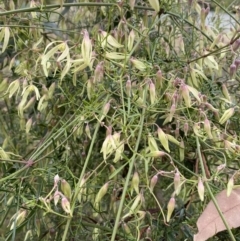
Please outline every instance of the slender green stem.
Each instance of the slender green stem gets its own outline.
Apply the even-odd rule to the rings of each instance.
[[[214,196],[210,187],[210,186],[207,181],[205,183],[205,184],[207,188],[213,202],[223,222],[229,234],[232,241],[236,241],[236,240],[224,216],[221,211],[219,206]],[[196,135],[196,138],[197,150],[200,163],[203,177],[205,178],[203,179],[207,180],[204,165],[202,158],[200,146],[199,139]]]
[[[75,208],[75,204],[77,199],[77,196],[80,190],[80,184],[86,172],[86,169],[92,153],[93,147],[95,143],[96,138],[100,125],[99,121],[96,125],[95,131],[90,145],[89,149],[84,165],[78,182],[76,187],[75,194],[71,203],[71,213],[73,213]],[[62,241],[63,241],[67,240],[67,236],[70,225],[72,218],[69,218],[67,221],[64,232],[62,239]]]
[[[123,116],[124,122],[124,126],[126,126],[126,120],[127,122],[126,118],[125,103],[124,97],[123,84],[123,79],[121,75],[119,82],[120,81],[121,96],[122,102]]]
[[[142,137],[143,128],[146,109],[144,107],[142,110],[139,126],[140,125],[138,136],[134,150],[134,153],[131,159],[130,160],[128,173],[125,181],[121,198],[120,202],[119,207],[115,221],[115,222],[111,238],[111,241],[115,241],[115,239],[117,232],[121,215],[123,208],[124,203],[126,194],[127,192],[128,186],[134,165],[136,158],[138,150],[139,145]],[[143,102],[144,101],[145,103],[146,95],[146,90],[144,90]]]
[[[95,143],[97,136],[97,134],[101,124],[99,121],[96,125],[95,129],[90,146],[88,152],[86,159],[84,163],[84,165],[82,169],[81,176],[80,174],[79,180],[76,186],[75,191],[71,204],[71,213],[73,214],[75,208],[76,200],[77,202],[77,197],[81,187],[80,185],[84,176],[86,172],[87,167],[92,153],[93,151],[93,147]],[[62,241],[63,241],[67,240],[67,236],[71,222],[72,218],[70,216],[69,219],[67,221],[62,239]],[[109,96],[107,96],[106,101],[106,103],[109,99]]]
[[[159,201],[156,196],[150,188],[149,189],[149,190],[151,194],[155,200],[162,214],[164,221],[165,225],[166,223],[166,218],[164,214],[163,210]]]
[[[113,6],[117,7],[117,4],[113,3],[94,2],[82,2],[80,3],[65,3],[61,5],[60,4],[44,5],[40,5],[36,7],[30,7],[12,10],[10,11],[0,12],[0,16],[4,16],[18,14],[16,13],[34,12],[43,12],[44,10],[51,9],[55,9],[63,7],[70,7],[77,6],[75,7],[84,6],[90,6],[95,7],[93,6],[99,7],[103,6],[107,7],[111,7]],[[138,9],[140,9],[154,11],[151,7],[140,6],[136,6],[133,8]]]

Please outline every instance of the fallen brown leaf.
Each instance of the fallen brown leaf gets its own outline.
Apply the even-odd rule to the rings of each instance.
[[[194,237],[194,241],[204,241],[218,233],[218,232],[226,230],[226,228],[213,202],[211,200],[199,218],[197,222],[198,232]],[[240,226],[240,188],[234,189],[229,197],[227,197],[227,192],[228,191],[224,190],[215,196],[215,197],[220,209],[222,212],[230,228],[236,228]]]

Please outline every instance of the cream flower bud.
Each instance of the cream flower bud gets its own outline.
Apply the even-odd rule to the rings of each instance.
[[[142,201],[143,199],[142,193],[139,193],[136,197],[130,209],[130,212],[131,214],[134,213],[137,208]]]
[[[210,103],[206,102],[205,105],[208,109],[214,112],[218,112],[218,109],[214,108]]]
[[[190,98],[188,86],[185,84],[184,83],[181,87],[181,94],[183,98],[186,105],[186,107],[191,107],[191,98]]]
[[[235,76],[237,68],[235,64],[231,64],[230,67],[229,73],[230,79],[233,79]]]
[[[159,151],[158,150],[158,146],[155,139],[154,138],[150,133],[148,136],[148,145],[151,152]]]
[[[11,221],[14,217],[14,219],[11,225],[10,230],[11,230],[17,226],[18,226],[24,221],[27,214],[27,210],[22,210],[22,209],[18,211],[11,219]]]
[[[42,95],[46,94],[44,95],[48,95],[48,90],[46,86],[46,85],[43,84],[42,86],[41,93]]]
[[[234,65],[235,63],[237,70],[239,68],[240,64],[240,59],[236,59],[234,62]]]
[[[110,102],[108,102],[108,104],[107,102],[103,108],[102,115],[100,119],[101,121],[105,118],[108,113],[110,109]]]
[[[168,203],[167,208],[167,217],[166,221],[169,222],[173,212],[175,208],[175,198],[173,197],[171,197]]]
[[[207,16],[209,14],[210,10],[210,6],[208,4],[208,6],[205,10],[205,15]]]
[[[225,84],[222,84],[222,92],[224,96],[227,100],[231,101],[231,98],[227,88]]]
[[[189,127],[188,123],[186,123],[188,122],[184,123],[184,128],[183,126],[184,134],[187,138]]]
[[[168,138],[166,134],[165,134],[161,128],[158,128],[157,132],[158,136],[159,139],[162,145],[166,151],[170,152],[169,147]]]
[[[60,180],[60,178],[58,174],[54,176],[54,185],[57,185]]]
[[[233,51],[236,51],[240,46],[240,39],[238,39],[233,43],[232,47]]]
[[[48,93],[48,98],[51,99],[52,99],[56,86],[56,84],[54,81],[49,88]]]
[[[180,146],[180,142],[175,138],[171,135],[167,134],[166,134],[169,141],[179,146]]]
[[[9,94],[9,98],[11,98],[18,90],[19,92],[20,86],[20,82],[18,78],[17,80],[13,81],[9,86],[7,91]]]
[[[200,128],[200,127],[199,123],[194,123],[193,127],[193,131],[196,136],[203,137],[199,132]]]
[[[132,188],[136,191],[137,194],[139,194],[139,179],[140,181],[138,172],[134,172],[134,173],[131,184]]]
[[[149,85],[149,89],[150,99],[151,104],[154,104],[156,99],[156,92],[154,83],[151,81]]]
[[[162,88],[163,82],[162,71],[159,69],[156,74],[156,85],[157,89],[160,88]]]
[[[53,198],[54,200],[54,205],[56,206],[60,198],[60,195],[59,191],[55,191]]]
[[[152,8],[158,13],[160,11],[160,7],[159,2],[158,0],[149,0],[149,2]]]
[[[174,176],[174,184],[175,194],[178,195],[180,193],[181,187],[180,173],[177,171]]]
[[[71,215],[69,216],[72,216],[71,213],[70,203],[66,197],[63,197],[61,203],[63,210],[67,213]]]
[[[66,197],[66,199],[67,197],[69,201],[71,198],[71,187],[69,183],[64,179],[62,180],[61,181],[61,189],[63,193]]]
[[[228,182],[227,187],[227,197],[229,197],[231,193],[234,186],[234,181],[233,177],[231,177]]]
[[[164,95],[164,97],[167,102],[171,102],[172,96],[169,92],[166,92]]]
[[[227,140],[224,140],[224,147],[226,151],[231,151],[229,152],[235,153],[235,144]]]
[[[158,175],[154,175],[151,179],[150,184],[150,189],[153,193],[153,190],[155,186],[158,181]]]
[[[151,227],[149,226],[146,231],[146,237],[151,237]]]
[[[131,81],[129,78],[126,83],[126,93],[128,97],[131,97],[131,85],[132,87]]]
[[[13,201],[15,198],[15,196],[13,194],[7,201],[6,205],[9,206],[11,206]]]
[[[116,168],[112,165],[110,163],[109,167],[110,173],[113,174],[116,170]]]
[[[84,35],[82,43],[81,48],[82,57],[86,65],[91,66],[92,50],[92,45],[91,41],[89,37],[89,32],[88,34],[87,30],[83,30],[83,35]]]
[[[118,42],[114,37],[105,31],[101,30],[99,32],[98,38],[101,44],[102,48],[106,48],[107,47],[111,49],[115,48],[119,48],[123,47],[123,45],[119,43]]]
[[[26,134],[29,134],[32,124],[32,118],[31,118],[27,121],[26,126]]]
[[[41,96],[40,95],[38,88],[34,85],[33,86],[32,84],[28,86],[26,92],[30,91],[28,92],[30,93],[31,92],[35,92],[36,98],[38,100],[39,100]],[[25,90],[24,89],[22,95],[24,95]]]
[[[198,183],[198,191],[199,197],[201,201],[204,201],[204,186],[201,178],[199,178]]]
[[[225,111],[221,118],[220,117],[219,123],[222,124],[223,124],[232,117],[235,111],[234,107],[231,108]]]
[[[175,103],[173,103],[170,109],[170,112],[168,117],[168,121],[171,122],[173,118],[174,114],[176,110],[176,106]]]
[[[98,206],[99,203],[105,195],[107,193],[109,184],[108,182],[106,183],[101,187],[96,196],[95,200],[95,204],[97,204]]]
[[[85,129],[85,131],[87,136],[91,141],[91,133],[90,128],[87,122]]]
[[[134,67],[139,70],[142,71],[144,71],[146,69],[146,65],[141,61],[137,59],[133,58],[130,59],[130,60]]]
[[[128,55],[126,54],[121,53],[117,52],[106,52],[105,55],[106,58],[116,60],[122,60],[128,58]],[[123,65],[119,63],[119,65],[123,67]]]
[[[15,4],[13,0],[9,0],[9,9],[11,10],[15,10]]]
[[[93,95],[94,91],[93,79],[91,78],[87,80],[87,95],[89,100],[91,100]]]
[[[5,78],[1,81],[0,86],[0,93],[6,91],[9,85],[8,80],[8,78]]]
[[[128,44],[127,42],[128,51],[131,51],[132,50],[135,38],[135,34],[133,30],[131,30],[128,37]]]
[[[105,139],[103,143],[102,147],[100,151],[100,153],[103,153],[104,160],[106,160],[108,154],[110,153],[111,149],[111,141],[112,135],[108,135]]]
[[[23,109],[24,111],[34,106],[36,98],[34,95],[33,97],[29,99],[29,100],[26,104]]]
[[[123,221],[122,226],[123,230],[127,233],[125,234],[129,234],[127,235],[131,234],[131,231],[128,225],[124,222]]]
[[[167,154],[165,152],[161,151],[153,151],[151,152],[146,156],[156,158],[165,156]]]
[[[99,63],[98,63],[95,69],[94,74],[94,83],[99,82],[103,79],[104,73],[104,63],[103,61]]]
[[[213,139],[213,137],[211,131],[211,126],[210,121],[206,118],[205,117],[204,124],[204,129],[207,134],[209,138],[209,139]]]
[[[120,142],[120,135],[121,137],[120,132],[114,132],[114,135],[113,133],[111,140],[110,138],[111,142],[111,145],[114,150],[116,150],[117,146]]]
[[[136,0],[129,0],[130,9],[133,10],[134,10],[134,8]]]

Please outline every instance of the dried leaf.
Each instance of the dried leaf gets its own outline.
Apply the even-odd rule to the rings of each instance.
[[[197,222],[197,226],[199,231],[194,237],[194,241],[204,241],[212,237],[219,232],[226,230],[226,228],[213,202],[211,200],[205,209],[202,214],[199,218]],[[221,211],[230,228],[236,228],[240,226],[240,188],[237,188],[232,191],[230,196],[227,198],[227,190],[224,190],[215,197]]]

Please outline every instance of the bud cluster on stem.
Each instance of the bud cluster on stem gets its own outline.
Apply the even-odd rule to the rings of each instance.
[[[54,184],[53,188],[49,194],[44,198],[40,197],[40,200],[45,206],[48,210],[49,211],[51,211],[51,208],[49,204],[52,199],[53,199],[55,207],[57,205],[61,197],[61,204],[62,208],[65,212],[71,216],[72,216],[72,212],[70,207],[71,193],[71,187],[69,183],[65,180],[60,178],[58,174],[54,176]],[[60,181],[61,183],[61,188],[62,192],[60,191],[59,190],[58,185]],[[54,193],[52,197],[51,195],[53,191],[54,191]],[[47,197],[49,197],[50,195],[50,198]]]

